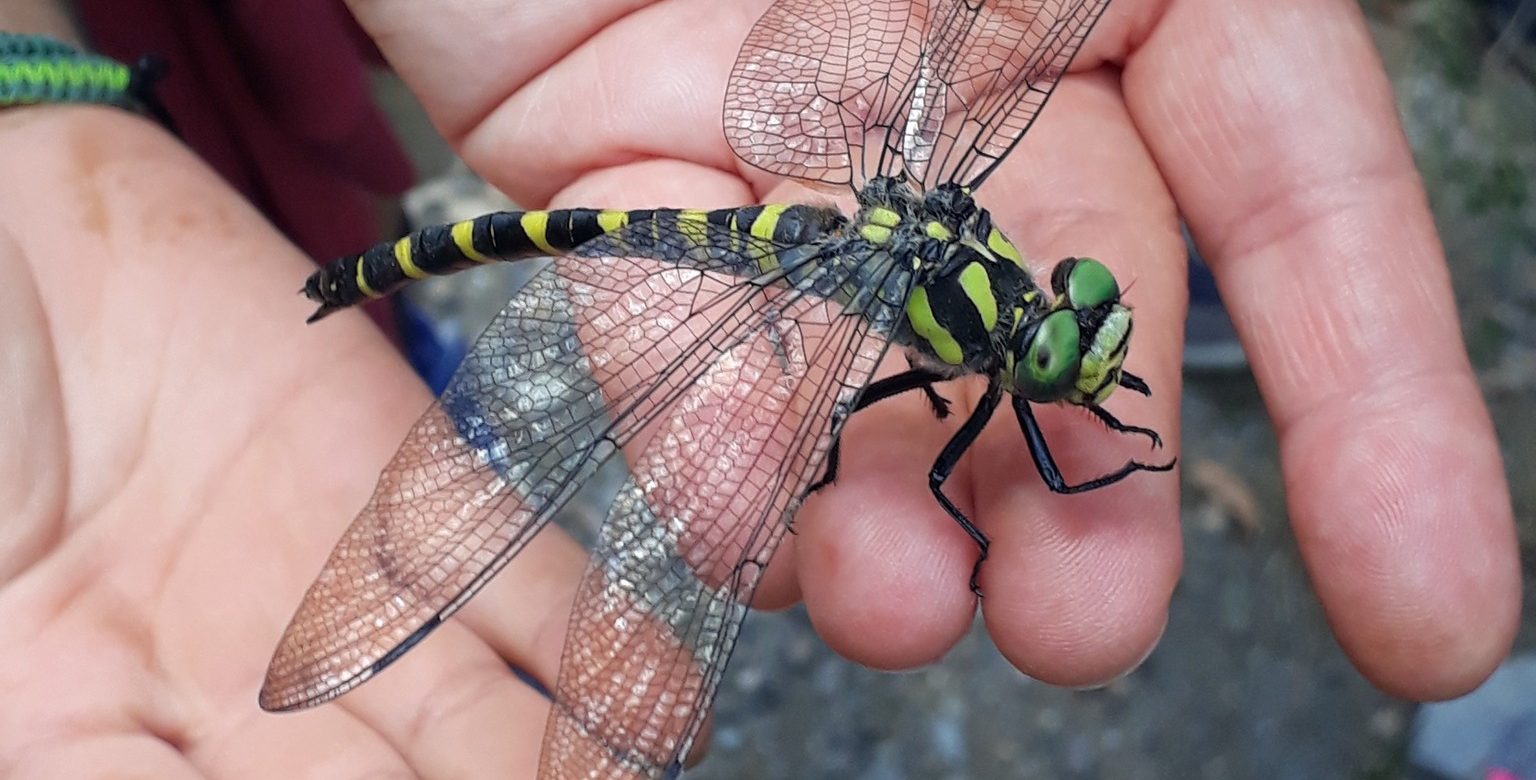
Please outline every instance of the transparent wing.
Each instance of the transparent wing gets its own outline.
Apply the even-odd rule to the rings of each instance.
[[[1110,0],[939,0],[934,3],[934,18],[945,22],[929,32],[927,52],[903,135],[903,151],[910,175],[930,186],[954,180],[977,188],[1030,128]]]
[[[724,111],[725,134],[734,151],[749,163],[775,174],[833,184],[854,184],[854,173],[865,152],[866,138],[873,129],[904,113],[904,91],[916,68],[921,45],[923,4],[904,0],[779,0],[756,22],[742,46],[729,78]]]
[[[727,138],[738,155],[753,165],[781,175],[855,186],[873,176],[905,174],[928,189],[949,181],[978,186],[1027,131],[1109,1],[1100,0],[778,0],[754,26],[739,54],[728,86],[724,115]]]
[[[705,715],[756,581],[834,435],[886,348],[888,328],[901,311],[910,277],[881,257],[824,256],[813,247],[777,247],[711,225],[691,235],[659,235],[643,222],[591,243],[536,275],[482,335],[436,407],[420,420],[383,474],[376,493],[333,552],[281,641],[261,696],[264,708],[283,709],[321,702],[355,686],[394,660],[471,597],[607,459],[623,452],[631,475],[610,508],[575,602],[540,777],[656,777],[684,755]]]
[[[539,776],[555,778],[656,777],[685,755],[710,705],[751,596],[800,499],[813,480],[842,417],[848,413],[886,348],[885,326],[899,313],[907,277],[884,261],[820,256],[786,263],[775,284],[700,285],[684,294],[689,301],[709,301],[697,317],[678,323],[691,345],[679,356],[691,381],[675,390],[640,449],[631,448],[630,477],[609,512],[574,606]],[[624,254],[629,239],[622,235],[581,250],[605,254]],[[840,302],[833,300],[849,289],[861,291]]]

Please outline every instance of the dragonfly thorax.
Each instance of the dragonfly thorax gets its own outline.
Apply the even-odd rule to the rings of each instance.
[[[1107,399],[1119,382],[1131,331],[1131,311],[1120,303],[1119,285],[1105,266],[1091,258],[1066,258],[1053,269],[1050,295],[1037,286],[1021,254],[960,185],[946,184],[919,194],[902,178],[878,177],[859,193],[860,209],[851,228],[860,238],[885,250],[897,261],[915,269],[914,287],[906,309],[906,330],[900,336],[914,362],[949,375],[1000,375],[1007,390],[1032,401],[1096,405]]]
[[[918,193],[904,178],[876,177],[857,193],[860,208],[855,220],[855,227],[860,236],[874,244],[890,244],[894,238],[904,242],[903,248],[922,252],[925,256],[938,254],[931,262],[939,262],[951,247],[960,245],[967,238],[973,239],[979,222],[986,214],[959,185],[946,184],[926,193]]]

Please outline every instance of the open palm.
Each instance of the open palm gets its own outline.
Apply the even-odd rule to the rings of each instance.
[[[0,116],[0,262],[12,283],[0,288],[6,384],[0,408],[8,438],[0,491],[9,524],[0,540],[0,649],[0,764],[24,776],[83,776],[129,765],[154,776],[356,776],[371,772],[531,776],[546,705],[506,670],[508,660],[552,681],[583,552],[555,532],[544,534],[452,622],[381,677],[331,706],[281,718],[260,713],[253,700],[273,641],[329,545],[368,495],[378,470],[430,398],[360,317],[339,315],[312,329],[293,290],[309,269],[259,218],[156,130],[106,111],[50,110]],[[1513,532],[1495,441],[1460,344],[1443,257],[1362,20],[1349,4],[1117,0],[1040,121],[978,197],[1038,266],[1074,253],[1100,257],[1128,280],[1138,325],[1128,365],[1155,388],[1151,400],[1120,394],[1110,404],[1122,419],[1163,431],[1174,452],[1183,289],[1182,213],[1214,262],[1280,435],[1294,529],[1335,632],[1362,672],[1387,691],[1411,697],[1454,696],[1480,681],[1509,647],[1519,603]],[[734,51],[765,3],[698,0],[560,2],[356,0],[354,10],[469,162],[524,205],[722,206],[809,196],[739,163],[720,133],[720,103]],[[1038,481],[1012,420],[997,419],[945,488],[993,539],[981,606],[997,645],[1020,669],[1049,682],[1086,686],[1131,669],[1156,643],[1179,568],[1176,479],[1151,473],[1085,496],[1054,497]],[[967,628],[976,604],[966,585],[976,549],[927,493],[925,473],[957,421],[935,422],[920,398],[899,398],[861,413],[848,425],[840,481],[806,504],[757,598],[768,607],[803,597],[822,636],[853,660],[888,668],[937,659]],[[1141,454],[1142,443],[1108,434],[1068,409],[1041,419],[1068,478],[1083,478]],[[962,383],[943,388],[961,417],[980,387]]]

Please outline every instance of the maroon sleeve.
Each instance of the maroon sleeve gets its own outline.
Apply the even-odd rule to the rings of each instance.
[[[399,195],[411,184],[415,173],[370,91],[368,69],[381,58],[339,0],[77,0],[80,18],[95,49],[126,62],[148,52],[164,57],[170,70],[158,90],[185,141],[248,198],[301,249],[319,261],[359,250],[380,239],[379,197]]]

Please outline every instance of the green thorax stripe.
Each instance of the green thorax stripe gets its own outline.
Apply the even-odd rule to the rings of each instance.
[[[990,353],[992,331],[999,323],[997,303],[986,267],[980,262],[972,262],[955,272],[929,281],[917,290],[909,301],[907,316],[914,333],[925,342],[934,355],[945,363],[956,365]]]

